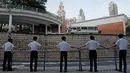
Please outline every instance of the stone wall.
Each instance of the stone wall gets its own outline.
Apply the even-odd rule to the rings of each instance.
[[[60,55],[59,50],[56,46],[61,40],[61,36],[66,36],[67,38],[67,42],[68,42],[72,45],[76,47],[79,47],[85,44],[89,39],[90,35],[54,35],[56,34],[52,35],[40,35],[24,34],[12,34],[12,36],[13,42],[16,47],[13,59],[20,61],[27,60],[31,60],[29,59],[30,57],[30,50],[27,45],[32,41],[32,37],[35,36],[39,37],[38,38],[38,43],[39,41],[42,45],[42,47],[43,48],[39,49],[39,60],[44,60],[44,58],[47,60],[59,60]],[[116,41],[119,38],[115,35],[94,35],[96,40],[103,45],[109,47],[107,46],[112,46]],[[114,55],[114,48],[108,49],[103,48],[99,47],[97,50],[98,54],[98,57],[113,57]],[[74,48],[75,49],[71,49],[68,56],[70,60],[78,60],[79,56],[79,52],[78,50]],[[2,46],[7,40],[7,34],[5,33],[0,33],[0,46]],[[85,49],[84,47],[82,51],[81,49],[81,57],[86,59],[87,57],[88,59],[88,51],[86,46]],[[0,59],[3,59],[3,50],[0,50]],[[129,42],[130,40],[130,36],[125,36],[125,37]],[[128,56],[130,56],[130,53],[128,49]],[[104,58],[97,58],[100,59],[106,59]]]

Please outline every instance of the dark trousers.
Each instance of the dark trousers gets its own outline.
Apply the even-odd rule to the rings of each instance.
[[[61,51],[60,56],[60,71],[62,71],[62,67],[63,59],[64,57],[65,62],[64,71],[67,71],[67,52],[65,51]]]
[[[90,70],[93,70],[93,61],[94,63],[94,70],[97,70],[97,54],[96,50],[90,50],[89,53],[90,65]]]
[[[12,58],[11,51],[6,51],[8,52],[4,52],[4,56],[3,67],[3,71],[5,71],[6,69],[6,62],[8,59],[8,65],[7,70],[13,70],[10,68],[12,68],[11,65],[11,60]]]
[[[127,69],[127,65],[126,58],[127,51],[125,50],[120,50],[119,53],[119,69],[122,70],[122,61],[123,59],[124,67],[124,71],[128,70]]]
[[[35,63],[34,70],[37,71],[37,63],[38,55],[37,51],[31,51],[30,64],[30,71],[33,71],[33,61],[35,61]]]

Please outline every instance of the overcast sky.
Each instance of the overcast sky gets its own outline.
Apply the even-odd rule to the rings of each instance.
[[[66,18],[78,17],[79,13],[79,10],[82,9],[84,10],[86,18],[86,20],[91,19],[102,17],[107,16],[109,16],[109,13],[108,4],[112,1],[117,4],[118,8],[119,15],[120,14],[126,14],[129,18],[130,16],[130,0],[63,0],[63,3],[65,8],[66,14]],[[47,10],[55,14],[57,14],[58,8],[61,0],[48,0],[47,5],[46,3],[47,9]]]

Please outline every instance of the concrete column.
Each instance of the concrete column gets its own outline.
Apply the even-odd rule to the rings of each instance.
[[[58,32],[60,35],[61,31],[61,27],[60,29],[61,25],[58,25]]]
[[[36,32],[35,31],[35,28],[33,23],[32,28],[32,33]]]
[[[8,5],[6,3],[6,8],[8,8]]]
[[[15,26],[15,31],[18,31],[18,27],[16,23]]]
[[[23,11],[24,7],[22,4],[22,9]]]
[[[38,12],[38,8],[36,8],[36,12]]]
[[[49,26],[45,25],[45,34],[49,33],[48,32],[48,27]]]
[[[23,27],[21,23],[19,26],[19,31],[22,31],[22,27]]]
[[[12,15],[9,15],[9,28],[8,32],[11,32],[12,22]]]

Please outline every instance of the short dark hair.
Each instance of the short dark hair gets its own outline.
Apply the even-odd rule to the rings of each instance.
[[[12,43],[12,39],[8,39],[8,41]]]
[[[96,38],[94,36],[90,36],[90,39],[93,40]]]
[[[65,38],[67,37],[63,36],[60,38],[65,41],[67,39]]]
[[[121,38],[123,37],[123,34],[119,34],[118,37]]]
[[[36,35],[35,37],[34,35],[33,40],[35,40],[36,42],[37,38]]]

